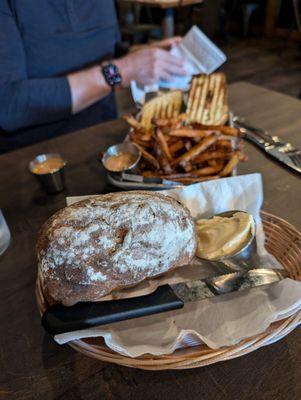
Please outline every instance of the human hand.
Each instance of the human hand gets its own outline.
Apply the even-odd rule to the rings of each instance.
[[[183,60],[171,54],[166,50],[156,47],[150,46],[144,49],[135,51],[130,53],[126,56],[115,61],[114,62],[120,71],[122,78],[122,86],[129,86],[131,80],[135,80],[138,84],[147,85],[159,81],[160,79],[170,81],[174,75],[180,75],[182,76],[187,74],[183,66]],[[162,41],[164,46],[171,46],[170,41]]]
[[[150,43],[144,44],[140,44],[134,45],[130,47],[130,52],[133,52],[139,50],[146,49],[151,47],[155,47],[160,48],[165,50],[169,50],[173,47],[178,45],[182,42],[183,38],[179,36],[178,36],[170,38],[159,41],[155,41]]]
[[[183,38],[179,36],[175,36],[175,37],[168,38],[163,40],[154,42],[149,45],[152,47],[158,47],[166,50],[170,50],[170,48],[171,48],[178,45],[182,42]]]

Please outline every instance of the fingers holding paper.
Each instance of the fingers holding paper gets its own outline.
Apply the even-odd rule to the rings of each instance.
[[[148,47],[150,48],[140,50],[130,53],[125,57],[116,61],[116,64],[121,72],[123,79],[123,84],[128,85],[131,80],[135,80],[138,84],[145,85],[151,84],[157,82],[162,79],[168,81],[172,79],[174,75],[181,76],[185,76],[187,73],[183,65],[183,61],[181,58],[171,54],[166,50],[154,47]]]

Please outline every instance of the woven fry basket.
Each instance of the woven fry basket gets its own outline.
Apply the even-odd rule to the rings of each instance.
[[[263,346],[267,345],[284,337],[294,329],[301,323],[301,310],[297,310],[292,316],[276,322],[270,325],[266,331],[260,334],[244,340],[233,346],[219,349],[212,349],[205,345],[201,345],[177,350],[173,354],[158,356],[153,356],[148,354],[135,358],[124,356],[114,352],[107,347],[102,338],[92,338],[77,340],[67,343],[76,350],[86,355],[96,359],[129,367],[150,370],[186,369],[204,366],[238,357],[253,351]],[[266,237],[266,248],[270,253],[274,255],[283,266],[290,273],[290,278],[301,281],[301,233],[286,221],[268,213],[262,211],[261,216]],[[36,294],[38,306],[41,314],[47,308],[47,304],[44,298],[38,278],[36,288]]]

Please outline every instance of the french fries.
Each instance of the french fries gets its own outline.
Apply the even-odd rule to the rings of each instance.
[[[198,137],[202,138],[210,135],[211,133],[212,135],[212,131],[208,130],[199,130],[191,129],[185,128],[187,129],[179,129],[173,130],[168,133],[170,136],[181,137],[195,138]]]
[[[172,158],[167,142],[161,130],[159,128],[156,130],[156,134],[157,140],[159,144],[160,145],[163,152],[168,160],[171,160]]]
[[[162,128],[166,127],[177,126],[180,124],[181,127],[181,122],[186,120],[187,119],[187,115],[185,114],[181,114],[174,118],[154,118],[153,117],[152,122],[154,126]]]
[[[224,149],[222,150],[228,149],[228,150],[232,149],[233,146],[232,145],[230,141],[225,139],[221,139],[217,140],[217,141],[216,145],[218,149]]]
[[[135,117],[129,114],[125,114],[123,117],[124,120],[133,128],[138,131],[140,131],[142,130],[142,126],[140,122],[135,119]]]
[[[142,155],[142,159],[139,164],[139,173],[146,178],[161,178],[185,184],[200,182],[211,179],[217,179],[221,177],[229,176],[238,163],[247,159],[246,155],[237,147],[233,149],[233,140],[237,140],[239,133],[237,129],[224,125],[203,125],[199,123],[195,123],[187,124],[187,119],[184,113],[177,116],[173,116],[169,118],[152,118],[152,129],[146,129],[132,116],[126,116],[125,119],[132,128],[130,135],[130,139],[140,150]]]
[[[222,162],[217,162],[215,166],[211,166],[203,167],[193,172],[197,176],[204,176],[215,175],[219,173],[223,168],[224,163],[221,161]]]
[[[242,152],[239,140],[240,130],[226,125],[229,117],[229,111],[227,101],[227,93],[226,78],[223,73],[218,72],[210,75],[201,74],[193,77],[188,97],[188,102],[185,112],[181,113],[183,109],[183,95],[178,89],[162,94],[145,103],[139,115],[139,119],[129,115],[124,116],[125,121],[132,127],[129,136],[130,140],[140,149],[142,156],[138,166],[138,173],[147,178],[161,178],[186,184],[230,176],[238,163],[247,159],[246,155]]]
[[[145,160],[149,162],[149,163],[155,167],[155,169],[160,169],[160,166],[158,160],[144,149],[144,148],[135,142],[135,144],[141,152],[142,155]]]
[[[238,164],[239,160],[239,155],[236,151],[231,157],[227,164],[225,166],[221,171],[219,174],[222,177],[228,176],[237,164]]]
[[[184,142],[181,140],[179,140],[174,143],[170,145],[169,150],[171,154],[172,155],[180,150],[184,147]]]
[[[239,129],[225,125],[208,125],[194,124],[195,128],[202,130],[203,129],[204,130],[205,129],[215,131],[220,131],[222,134],[231,136],[235,136],[235,137],[239,136],[240,132]]]
[[[228,153],[225,151],[219,150],[215,150],[217,151],[208,151],[204,152],[195,158],[195,163],[198,164],[205,163],[203,162],[213,160],[220,159],[226,159],[229,153]]]
[[[172,166],[178,164],[182,161],[188,161],[192,160],[199,154],[204,151],[209,147],[216,142],[217,138],[217,136],[213,135],[211,135],[196,145],[179,157],[172,162]]]
[[[199,178],[194,177],[190,177],[174,178],[167,178],[167,177],[164,179],[168,179],[176,182],[188,184],[193,183],[201,182],[220,178],[218,175],[211,175],[213,176],[201,177],[197,177]]]

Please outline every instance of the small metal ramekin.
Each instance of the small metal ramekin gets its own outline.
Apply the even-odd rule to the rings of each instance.
[[[29,171],[36,177],[39,182],[41,186],[46,192],[51,194],[61,192],[64,188],[64,177],[63,172],[66,162],[60,154],[56,153],[48,153],[46,154],[41,154],[35,157],[29,164]],[[62,160],[62,166],[56,170],[52,172],[43,174],[38,174],[34,172],[34,167],[39,164],[48,160],[52,158],[58,158]]]
[[[247,270],[251,268],[255,268],[259,266],[260,262],[257,251],[256,236],[256,224],[254,220],[254,230],[251,236],[246,244],[240,249],[236,253],[216,259],[207,259],[199,257],[200,259],[208,262],[217,263],[221,263],[225,266],[231,271],[238,271]],[[232,217],[235,213],[239,212],[243,212],[247,214],[247,212],[239,210],[232,210],[217,214],[211,217],[212,218],[216,216],[221,217]]]
[[[137,166],[140,160],[141,156],[141,152],[138,148],[138,147],[133,144],[129,142],[124,142],[119,144],[110,146],[105,152],[103,155],[101,160],[103,165],[105,169],[111,173],[121,173],[127,171],[134,171],[134,170]],[[115,156],[121,153],[134,155],[133,156],[135,157],[135,161],[128,167],[123,170],[119,171],[112,171],[108,169],[106,165],[106,161],[112,156]]]

